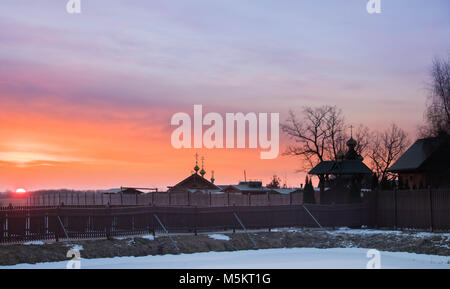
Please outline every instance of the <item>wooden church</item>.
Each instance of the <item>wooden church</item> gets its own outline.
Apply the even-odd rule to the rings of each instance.
[[[364,177],[374,174],[363,162],[363,157],[356,152],[355,147],[357,146],[357,142],[351,137],[346,144],[348,148],[347,152],[344,154],[341,149],[337,155],[335,160],[322,161],[311,170],[308,174],[317,175],[320,181],[319,185],[320,189],[320,204],[346,203],[353,203],[361,201],[361,183]]]
[[[212,193],[216,193],[221,191],[221,188],[214,184],[215,179],[214,178],[214,170],[212,173],[211,180],[206,179],[205,176],[206,173],[204,169],[204,158],[202,158],[202,168],[200,169],[198,165],[198,154],[196,154],[196,164],[194,168],[194,172],[189,176],[175,185],[168,188],[168,193],[187,193],[185,192],[194,193],[203,193],[207,194]]]

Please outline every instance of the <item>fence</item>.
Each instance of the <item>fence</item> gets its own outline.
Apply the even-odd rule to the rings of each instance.
[[[363,226],[399,229],[403,228],[441,230],[450,230],[450,191],[434,190],[422,190],[420,191],[376,191],[367,193],[362,204],[316,205],[302,205],[302,194],[280,195],[263,195],[253,196],[233,194],[181,194],[155,193],[140,195],[103,195],[103,201],[98,205],[97,199],[100,195],[93,195],[91,205],[88,204],[89,196],[85,195],[85,205],[78,201],[82,195],[69,194],[58,199],[64,206],[50,206],[51,202],[45,202],[45,196],[41,199],[47,206],[0,207],[0,243],[65,238],[101,238],[121,235],[155,233],[162,229],[155,219],[156,215],[170,232],[192,232],[240,228],[233,214],[238,215],[247,228],[267,228],[291,226],[300,227],[317,227],[313,217],[324,227],[338,227],[342,226],[355,227]],[[104,206],[106,197],[111,205]],[[311,212],[309,216],[305,207]]]
[[[301,205],[303,200],[303,192],[283,195],[275,194],[247,195],[232,193],[209,194],[185,192],[181,193],[153,192],[144,194],[127,194],[115,193],[115,194],[96,192],[67,192],[56,192],[35,194],[31,194],[24,205],[39,206],[57,206],[62,204],[67,205],[88,206],[105,205],[109,204],[115,206],[186,206],[209,207],[238,206],[267,206],[290,205]]]
[[[151,206],[129,207],[94,207],[90,208],[72,207],[50,207],[46,208],[34,207],[10,208],[0,210],[0,243],[67,238],[73,239],[82,238],[102,238],[113,236],[153,233],[163,231],[155,217],[159,218],[170,233],[227,230],[241,227],[234,216],[234,212],[248,229],[269,228],[292,226],[318,227],[303,206],[291,205],[289,206],[256,206],[203,208],[187,207],[157,207]],[[353,204],[349,205],[307,205],[308,209],[323,226],[360,226],[369,224],[369,211],[366,204]]]
[[[440,190],[402,190],[398,191],[383,191],[375,192],[371,195],[373,224],[378,227],[392,228],[396,229],[405,228],[419,229],[446,230],[450,230],[450,191]]]

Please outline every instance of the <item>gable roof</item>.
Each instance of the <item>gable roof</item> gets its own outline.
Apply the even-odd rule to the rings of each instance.
[[[280,194],[289,194],[294,192],[301,191],[301,189],[299,188],[276,188],[271,190],[273,191]]]
[[[211,182],[206,179],[195,173],[194,173],[177,184],[169,189],[169,191],[184,190],[192,189],[201,190],[221,190],[220,188]]]
[[[449,149],[450,145],[449,138],[448,136],[444,137],[439,137],[419,139],[390,167],[388,171],[393,172],[398,172],[413,171],[417,170],[424,169],[428,160],[433,159],[441,162],[445,162],[450,161],[450,153]],[[435,157],[432,156],[437,153],[442,155],[441,156]]]
[[[310,169],[309,174],[319,175],[326,174],[341,175],[364,174],[371,174],[373,173],[362,161],[358,160],[344,160],[340,162],[334,161],[323,161],[317,165],[311,170]]]

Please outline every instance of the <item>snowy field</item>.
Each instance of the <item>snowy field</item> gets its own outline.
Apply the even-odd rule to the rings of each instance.
[[[98,269],[102,268],[119,269],[141,269],[145,268],[166,269],[228,269],[232,268],[239,269],[274,269],[331,268],[343,269],[347,268],[364,269],[369,260],[366,255],[369,250],[358,248],[338,248],[326,249],[304,248],[286,248],[282,249],[272,249],[226,252],[213,252],[189,254],[155,256],[133,257],[123,257],[92,259],[81,259],[81,269]],[[388,269],[402,268],[409,269],[450,269],[450,257],[398,252],[382,252],[380,254],[380,262],[381,268]],[[13,266],[6,266],[1,268],[32,269],[65,269],[67,262],[53,262],[55,263],[21,264]]]

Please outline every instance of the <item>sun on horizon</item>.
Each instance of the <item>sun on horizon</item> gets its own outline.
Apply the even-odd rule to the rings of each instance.
[[[19,194],[23,194],[27,193],[26,189],[22,188],[18,188],[17,190],[16,188],[16,193]]]

